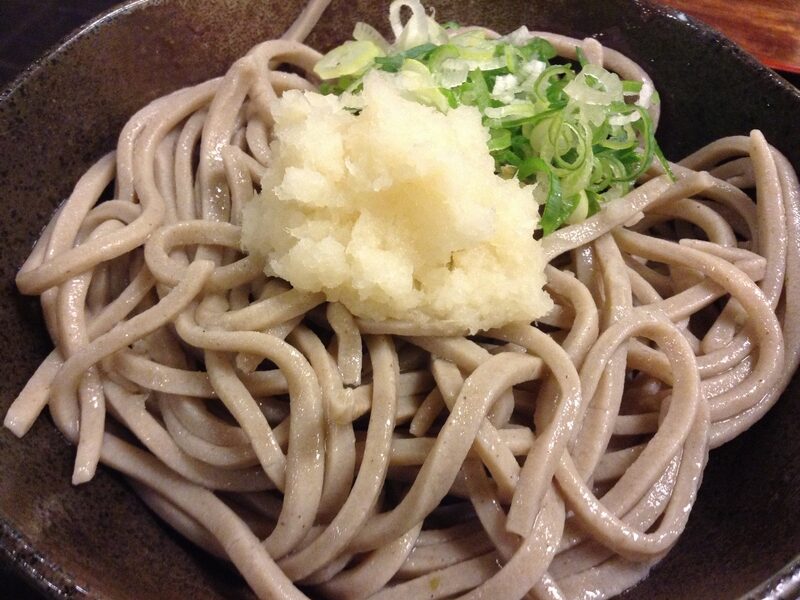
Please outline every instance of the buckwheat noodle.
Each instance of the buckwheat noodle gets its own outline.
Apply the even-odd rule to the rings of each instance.
[[[165,96],[136,113],[121,133],[118,148],[90,168],[48,226],[16,278],[21,293],[39,294],[54,348],[6,414],[5,426],[21,437],[47,405],[56,425],[77,448],[73,483],[88,482],[101,462],[123,473],[151,509],[199,547],[231,561],[261,598],[438,598],[611,597],[638,582],[678,539],[695,499],[709,451],[751,427],[774,403],[796,368],[800,349],[798,180],[789,162],[758,133],[718,140],[673,166],[676,182],[653,168],[633,191],[582,223],[546,236],[548,287],[557,307],[536,325],[514,325],[468,337],[355,318],[343,307],[264,276],[261,265],[239,251],[241,212],[270,160],[270,102],[288,88],[314,89],[314,82],[277,65],[308,73],[321,55],[301,43],[328,2],[313,1],[283,38],[261,43],[233,65],[225,76]],[[631,79],[648,80],[638,65],[595,42],[542,33],[568,59],[580,45],[588,58]],[[125,439],[105,429],[109,418],[128,430]],[[114,199],[99,201],[111,184]]]

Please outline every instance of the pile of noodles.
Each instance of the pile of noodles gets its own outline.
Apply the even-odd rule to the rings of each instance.
[[[241,212],[270,160],[270,101],[289,88],[314,89],[313,81],[271,67],[286,63],[308,73],[320,55],[300,42],[325,6],[315,2],[283,38],[259,44],[220,78],[172,93],[134,115],[121,133],[118,148],[89,169],[51,221],[16,279],[21,293],[39,294],[54,348],[6,414],[5,426],[22,436],[46,405],[62,434],[78,446],[73,482],[90,480],[99,461],[125,474],[150,508],[195,544],[232,562],[261,598],[437,598],[463,594],[469,598],[557,598],[613,596],[639,581],[677,541],[696,497],[708,452],[753,425],[777,400],[798,363],[798,180],[787,160],[757,133],[718,140],[673,166],[676,182],[654,170],[626,197],[611,202],[597,215],[545,237],[548,286],[557,307],[538,323],[459,337],[357,319],[344,308],[265,277],[261,266],[239,251]],[[597,43],[541,33],[567,58],[582,44],[590,58],[630,79],[646,80],[641,68]],[[113,200],[98,201],[113,182]]]

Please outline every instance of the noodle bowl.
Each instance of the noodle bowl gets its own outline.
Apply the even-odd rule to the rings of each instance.
[[[145,502],[185,536],[214,554],[228,556],[261,596],[297,595],[290,578],[314,593],[338,597],[375,592],[392,580],[382,597],[413,597],[424,592],[445,596],[478,588],[489,597],[519,597],[532,588],[545,597],[556,586],[569,596],[587,588],[611,595],[635,583],[675,543],[694,500],[709,446],[720,446],[758,419],[777,399],[796,363],[798,343],[792,327],[797,295],[787,291],[777,317],[774,312],[798,256],[787,251],[787,239],[796,238],[797,182],[787,161],[758,134],[722,140],[684,160],[674,185],[658,174],[595,217],[547,237],[549,288],[559,307],[542,321],[543,328],[512,326],[473,339],[436,336],[436,332],[359,321],[338,305],[326,305],[260,275],[260,266],[238,254],[238,213],[267,161],[269,109],[265,99],[285,88],[309,86],[302,77],[267,69],[271,59],[308,70],[318,55],[293,40],[266,42],[233,67],[225,78],[175,93],[143,110],[127,126],[116,154],[103,159],[82,178],[21,271],[17,283],[25,293],[42,293],[45,318],[58,346],[23,391],[5,423],[22,434],[47,402],[60,430],[79,447],[73,482],[89,480],[99,459],[131,477]],[[107,412],[134,434],[152,455],[104,430]],[[113,180],[114,200],[95,204]],[[756,187],[757,204],[740,190]],[[240,322],[259,322],[258,331],[248,331]],[[191,154],[200,147],[196,169]]]

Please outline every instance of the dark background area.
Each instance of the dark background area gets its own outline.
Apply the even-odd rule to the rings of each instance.
[[[72,31],[119,3],[122,0],[0,0],[0,92],[4,89],[31,63],[55,45]],[[12,600],[40,600],[41,596],[9,569],[9,565],[0,560],[0,598]]]
[[[120,0],[0,0],[0,89],[4,88],[34,60],[56,44],[69,33],[97,15],[120,3]],[[781,73],[796,86],[800,86],[800,73]]]
[[[4,89],[31,63],[76,28],[119,3],[117,0],[0,0],[0,90]],[[38,600],[40,596],[28,588],[26,584],[8,570],[8,565],[0,562],[0,597],[22,600]],[[796,86],[800,84],[800,74],[785,73],[785,77]]]
[[[72,31],[95,16],[120,3],[120,0],[0,0],[0,88],[4,88],[28,65]]]

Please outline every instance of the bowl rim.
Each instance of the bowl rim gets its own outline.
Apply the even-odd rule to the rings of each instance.
[[[31,541],[0,512],[0,565],[22,580],[35,591],[49,598],[58,599],[72,598],[76,593],[89,598],[97,596],[81,586],[77,577],[64,569],[52,558],[39,552]],[[135,11],[145,9],[152,5],[173,2],[179,0],[122,0],[110,8],[100,13],[69,33],[45,51],[0,90],[0,106],[11,101],[19,88],[54,61],[75,44],[112,20],[122,18]],[[758,61],[754,56],[712,26],[680,10],[653,0],[632,0],[631,4],[640,12],[653,12],[676,20],[688,27],[711,38],[714,42],[731,51],[748,67],[759,71],[779,87],[800,99],[800,90],[771,68]],[[741,596],[738,600],[789,600],[800,596],[800,553],[772,575]]]

